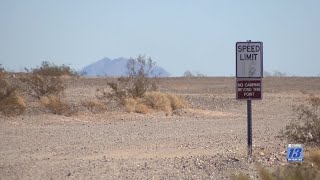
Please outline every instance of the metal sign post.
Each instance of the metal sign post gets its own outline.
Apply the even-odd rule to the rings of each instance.
[[[251,39],[246,42],[237,42],[236,45],[236,95],[237,100],[247,100],[247,141],[248,157],[251,158],[252,156],[252,100],[262,100],[262,89],[263,67],[263,42],[251,42]]]
[[[252,157],[252,107],[251,100],[247,100],[247,138],[248,152],[248,156]]]

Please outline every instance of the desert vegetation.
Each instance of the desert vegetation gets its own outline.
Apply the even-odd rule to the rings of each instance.
[[[120,105],[126,107],[127,111],[141,113],[145,114],[153,110],[164,111],[168,115],[172,114],[172,111],[178,109],[185,108],[187,105],[186,101],[180,97],[172,94],[168,94],[157,92],[159,80],[153,72],[153,70],[155,63],[151,58],[144,55],[140,55],[136,58],[130,58],[127,64],[127,76],[123,76],[118,78],[113,82],[109,82],[110,91],[101,88],[97,89],[98,95],[98,99],[105,99],[109,101],[115,101]]]
[[[3,68],[2,64],[0,64],[0,77],[4,75],[5,71],[4,66]]]
[[[64,102],[60,96],[48,95],[50,96],[41,96],[40,99],[40,103],[50,111],[48,112],[50,112],[57,115],[62,115],[69,116],[73,114],[74,113],[70,105]]]
[[[21,82],[23,82],[25,86],[24,86],[25,91],[30,95],[40,100],[41,97],[46,96],[51,96],[53,95],[58,96],[62,94],[66,88],[66,85],[60,77],[50,76],[44,76],[36,74],[29,74],[20,78]]]
[[[311,151],[307,153],[305,162],[301,164],[291,164],[283,166],[278,167],[271,171],[264,167],[260,165],[257,165],[257,170],[259,177],[259,179],[264,180],[308,180],[319,179],[320,177],[320,150],[311,150]],[[239,174],[239,175],[232,176],[234,180],[251,180],[248,176],[243,174]]]
[[[19,108],[18,114],[22,114],[28,105],[19,94],[16,89],[21,89],[26,99],[30,100],[34,99],[49,113],[69,116],[75,113],[79,110],[85,110],[95,114],[105,112],[110,104],[113,103],[129,112],[140,113],[145,114],[156,111],[163,111],[167,115],[172,115],[175,110],[187,107],[187,102],[180,96],[170,93],[163,93],[158,91],[159,79],[153,71],[155,63],[151,58],[140,54],[137,58],[131,58],[128,62],[126,67],[128,75],[107,81],[108,88],[96,88],[96,98],[82,100],[76,105],[71,105],[65,101],[65,92],[67,88],[66,77],[73,77],[77,75],[71,68],[65,65],[60,66],[46,61],[42,62],[41,66],[34,68],[26,69],[27,73],[20,74],[17,78],[10,78],[4,81],[6,86],[2,86],[2,88],[7,88],[9,94],[3,94],[4,97],[9,95],[15,98],[7,99],[2,98],[4,102],[11,103],[15,101],[18,106],[14,108],[15,109]],[[3,106],[2,110],[6,115],[8,110],[13,108],[9,106]],[[14,81],[17,87],[13,86],[9,81]]]
[[[264,77],[285,77],[288,75],[284,72],[280,72],[282,71],[275,70],[271,72],[264,70],[263,73]]]
[[[59,179],[73,178],[78,179],[89,177],[93,179],[162,179],[230,179],[233,173],[243,173],[243,178],[258,179],[290,179],[290,173],[299,178],[299,173],[307,178],[311,176],[317,177],[317,155],[311,156],[312,152],[318,149],[314,141],[305,148],[305,163],[287,163],[286,158],[286,144],[297,142],[275,137],[281,129],[292,122],[292,118],[298,118],[298,111],[291,108],[300,104],[312,109],[318,96],[320,87],[319,79],[295,77],[264,78],[264,91],[265,95],[263,101],[253,101],[253,145],[254,161],[247,161],[246,140],[246,113],[245,102],[235,100],[234,93],[234,78],[230,77],[184,78],[162,78],[158,81],[156,90],[148,89],[142,97],[124,96],[125,104],[107,98],[99,99],[95,95],[105,95],[113,92],[111,87],[107,83],[119,83],[117,78],[61,78],[62,82],[67,85],[65,89],[57,95],[50,93],[39,98],[28,91],[17,88],[16,92],[26,100],[26,109],[23,114],[17,117],[3,118],[1,111],[1,144],[0,149],[2,156],[0,172],[0,179],[13,179],[18,176],[36,179],[40,177]],[[6,75],[6,80],[14,87],[15,85],[28,86],[18,80],[23,76],[34,75],[30,74],[17,74],[14,78],[11,73]],[[312,98],[306,94],[314,93]],[[103,89],[98,94],[97,88]],[[186,105],[184,98],[188,101]]]
[[[189,77],[187,78],[198,77],[205,77],[207,76],[203,74],[198,72],[195,73],[189,70],[188,70],[184,72],[183,77]]]
[[[100,113],[106,111],[107,108],[105,103],[96,99],[94,100],[85,100],[81,102],[82,106],[84,107],[91,112],[95,114],[96,113]]]
[[[72,111],[71,106],[63,101],[63,94],[67,86],[65,82],[63,77],[68,76],[75,76],[76,74],[71,68],[65,65],[60,66],[44,61],[40,67],[34,68],[30,70],[32,71],[26,70],[29,72],[18,79],[21,81],[24,92],[29,96],[38,99],[40,103],[52,113],[59,115],[70,115]]]
[[[26,68],[25,68],[27,72],[31,72],[31,73],[43,76],[77,76],[78,74],[77,72],[73,70],[68,66],[64,64],[62,65],[57,65],[53,63],[51,63],[47,61],[43,61],[39,67],[33,68],[30,70]]]
[[[30,73],[28,73],[24,76],[20,77],[20,80],[24,83],[25,91],[26,91],[31,95],[39,99],[44,96],[58,96],[62,94],[66,88],[66,84],[63,81],[62,75],[63,76],[75,76],[76,74],[71,68],[65,65],[58,66],[58,65],[44,61],[40,67],[34,68],[30,70],[32,71],[26,70]]]
[[[286,126],[284,130],[281,131],[280,136],[282,138],[286,138],[290,144],[294,142],[297,143],[302,143],[309,146],[315,146],[320,147],[320,98],[315,96],[316,95],[310,95],[308,99],[306,104],[297,105],[293,107],[293,112],[295,115],[295,117],[290,124]]]
[[[128,112],[134,112],[146,114],[154,110],[159,111],[163,111],[168,115],[172,115],[173,111],[179,109],[186,108],[187,106],[187,102],[182,98],[176,95],[172,94],[157,92],[151,91],[153,92],[146,92],[144,96],[141,98],[130,98],[126,99],[125,106]]]
[[[25,111],[26,107],[25,100],[19,91],[20,90],[18,86],[10,82],[6,76],[6,72],[4,68],[0,64],[0,113],[1,113],[6,116],[14,116],[22,114]]]
[[[279,134],[278,138],[286,140],[288,144],[294,144],[299,143],[303,144],[307,148],[306,153],[305,161],[301,163],[296,163],[288,164],[284,166],[280,166],[276,168],[271,171],[261,165],[257,166],[257,171],[261,180],[301,180],[320,179],[320,149],[319,151],[320,143],[320,98],[312,94],[307,99],[307,103],[303,104],[295,105],[292,110],[294,117],[291,122],[282,129]],[[240,174],[234,177],[235,180],[247,180],[251,178],[243,174]]]
[[[103,140],[109,138],[109,134],[114,133],[109,129],[120,125],[120,121],[125,128],[121,126],[115,132],[126,130],[117,137],[113,134],[117,143],[122,142],[124,134],[128,134],[127,141],[145,141],[149,138],[153,138],[150,127],[160,129],[155,134],[160,134],[164,129],[168,129],[163,137],[154,137],[153,141],[163,140],[161,146],[166,146],[168,138],[171,146],[166,147],[170,153],[172,145],[176,149],[191,152],[196,149],[195,155],[203,153],[200,157],[187,157],[169,159],[179,173],[179,177],[193,177],[192,172],[198,172],[198,177],[213,177],[211,173],[220,171],[220,166],[224,167],[238,164],[241,167],[248,165],[242,158],[220,156],[206,157],[206,148],[219,149],[223,151],[228,149],[227,153],[234,150],[230,148],[231,144],[230,139],[225,139],[226,132],[233,136],[233,128],[230,132],[230,127],[237,129],[237,136],[235,140],[240,142],[239,138],[243,125],[233,126],[241,121],[242,117],[238,116],[239,111],[234,110],[241,106],[239,102],[230,97],[233,79],[223,78],[168,78],[166,83],[162,83],[152,72],[152,68],[155,64],[152,59],[139,55],[136,59],[132,58],[127,65],[128,75],[117,78],[98,78],[92,79],[64,78],[73,74],[54,73],[42,74],[37,71],[32,70],[27,73],[14,76],[3,70],[0,83],[0,107],[1,115],[8,116],[16,116],[26,112],[32,114],[32,109],[27,105],[32,104],[36,111],[41,113],[41,117],[61,119],[65,118],[76,119],[81,121],[76,127],[84,127],[81,119],[85,117],[85,121],[92,123],[98,118],[103,128],[92,131],[90,137],[97,132],[104,131],[95,137],[105,136],[99,140],[105,143],[111,143]],[[280,117],[283,110],[277,110],[287,106],[286,111],[292,113],[294,118],[285,125],[277,141],[287,143],[301,143],[306,145],[305,163],[287,163],[281,160],[281,156],[270,156],[264,161],[260,160],[266,155],[256,156],[256,172],[244,173],[233,176],[234,179],[254,179],[258,177],[265,180],[274,179],[310,179],[319,177],[319,164],[320,160],[319,141],[319,113],[320,99],[316,93],[307,97],[308,88],[302,89],[298,88],[293,92],[301,94],[284,95],[285,88],[272,89],[267,87],[265,92],[273,94],[278,93],[280,100],[273,98],[270,94],[266,102],[268,108],[278,105],[269,112],[277,111]],[[184,137],[191,137],[195,134],[194,139],[183,142]],[[194,109],[178,110],[191,107],[183,97],[187,97],[188,101]],[[115,110],[109,107],[115,103],[119,109]],[[228,144],[222,147],[216,146],[220,142]],[[269,78],[270,87],[276,78]],[[220,141],[211,141],[212,134]],[[259,132],[266,132],[266,128],[261,126]],[[203,123],[196,130],[192,129],[199,123]],[[131,127],[126,127],[126,120],[130,121]],[[22,116],[21,118],[38,118],[33,116]],[[35,122],[45,122],[47,119],[39,119]],[[312,91],[317,92],[317,88],[311,85]],[[259,141],[269,135],[259,136]],[[45,65],[37,68],[45,71]],[[270,120],[262,115],[260,118],[264,120]],[[140,149],[144,142],[134,148]],[[160,123],[163,128],[159,128],[155,123]],[[298,77],[295,83],[302,83]],[[148,117],[142,114],[154,113]],[[176,140],[170,137],[178,137],[182,139]],[[229,127],[223,126],[230,121]],[[269,146],[275,147],[280,144],[274,144]],[[87,125],[85,131],[91,130]],[[283,114],[282,119],[289,117]],[[311,78],[310,82],[318,81]],[[289,100],[293,98],[299,101],[293,101]],[[171,128],[176,125],[174,132]],[[155,163],[151,159],[148,163]],[[220,98],[214,95],[225,96]],[[261,107],[260,112],[265,113]],[[267,144],[271,142],[264,139]],[[192,84],[186,88],[180,88]],[[281,104],[281,100],[287,102]],[[163,112],[169,117],[163,116]],[[92,85],[87,85],[88,81]],[[226,84],[231,86],[226,88]],[[236,115],[231,115],[236,111]],[[205,128],[211,124],[210,128]],[[145,131],[144,134],[139,131]],[[179,122],[186,119],[187,121]],[[214,83],[210,82],[214,79]],[[122,113],[126,111],[130,113]]]
[[[21,114],[25,111],[26,107],[25,101],[24,99],[18,91],[18,87],[14,85],[13,85],[7,80],[1,77],[0,80],[0,112],[7,116],[13,116]]]
[[[63,101],[63,94],[66,88],[66,84],[61,76],[75,76],[76,74],[72,69],[65,65],[60,66],[44,61],[41,66],[30,70],[27,69],[27,73],[18,74],[16,79],[14,74],[11,77],[10,73],[5,73],[4,67],[3,69],[1,65],[0,79],[1,83],[0,90],[0,98],[1,104],[0,111],[6,116],[19,115],[23,113],[26,109],[28,104],[22,96],[29,97],[28,100],[35,98],[44,107],[48,109],[50,113],[61,115],[66,115],[70,114],[70,105],[69,105]]]

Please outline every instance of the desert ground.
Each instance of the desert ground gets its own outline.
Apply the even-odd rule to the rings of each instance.
[[[27,111],[22,115],[15,117],[8,117],[0,116],[0,179],[230,179],[232,175],[240,173],[247,174],[253,179],[259,179],[256,171],[257,163],[269,168],[286,165],[286,148],[287,142],[276,137],[281,129],[285,127],[294,117],[292,106],[306,103],[309,94],[320,95],[320,78],[286,77],[263,78],[263,100],[252,101],[253,123],[253,159],[247,159],[247,134],[246,101],[236,101],[235,96],[235,78],[229,77],[203,77],[201,78],[165,78],[160,80],[160,91],[178,94],[185,98],[189,104],[189,108],[176,111],[172,115],[166,116],[164,112],[155,112],[147,114],[130,113],[120,108],[112,107],[105,112],[100,113],[80,112],[71,116],[61,116],[48,113],[39,108],[36,101],[29,103]],[[81,101],[95,98],[96,88],[105,87],[110,79],[98,78],[67,78],[68,86],[64,96],[67,102],[76,107]]]

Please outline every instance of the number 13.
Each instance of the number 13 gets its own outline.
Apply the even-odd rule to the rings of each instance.
[[[293,148],[291,149],[290,150],[289,157],[292,158],[290,157],[297,158],[301,156],[302,148]]]

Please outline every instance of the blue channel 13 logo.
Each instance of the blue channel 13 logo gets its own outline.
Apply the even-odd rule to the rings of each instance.
[[[287,161],[290,162],[302,162],[304,159],[304,149],[302,144],[288,144],[287,149]]]

